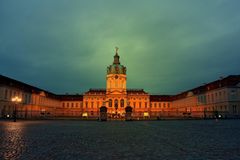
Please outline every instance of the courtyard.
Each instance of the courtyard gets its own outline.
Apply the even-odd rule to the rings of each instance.
[[[93,121],[59,120],[46,121],[19,121],[15,122],[7,121],[0,121],[0,159],[6,160],[11,159],[26,159],[30,160],[43,159],[81,159],[85,160],[96,159],[183,159],[240,159],[240,141],[239,137],[240,133],[240,129],[239,120],[202,120],[160,121],[131,121],[133,122],[117,121],[99,122]]]

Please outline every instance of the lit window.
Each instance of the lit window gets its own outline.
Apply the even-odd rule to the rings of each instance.
[[[83,112],[85,113],[82,113],[82,117],[88,117],[88,113],[87,112]]]
[[[144,112],[143,116],[144,114],[144,117],[149,117],[149,113],[148,112]]]
[[[114,107],[117,108],[118,108],[118,100],[116,98],[114,101]]]
[[[7,99],[8,91],[6,88],[5,93],[5,99]]]
[[[109,102],[109,107],[112,107],[112,99],[110,99]]]
[[[121,99],[120,104],[121,107],[124,107],[124,101],[125,100]]]

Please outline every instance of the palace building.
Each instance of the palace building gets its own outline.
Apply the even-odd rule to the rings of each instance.
[[[116,47],[113,63],[107,67],[106,80],[106,88],[102,89],[91,89],[83,94],[77,94],[73,95],[67,94],[59,95],[24,83],[2,75],[0,75],[0,118],[9,118],[13,117],[30,119],[33,118],[68,118],[91,119],[100,119],[104,120],[111,119],[124,119],[128,120],[135,119],[154,119],[177,118],[240,118],[240,75],[232,75],[186,91],[175,95],[152,95],[144,91],[144,89],[127,89],[127,68],[120,63],[120,57],[118,54],[118,50]]]

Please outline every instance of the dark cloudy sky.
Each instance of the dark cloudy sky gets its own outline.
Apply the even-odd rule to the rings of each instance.
[[[154,94],[175,94],[217,79],[221,76],[240,73],[240,0],[234,0],[69,0],[0,0],[0,74],[7,76],[56,93],[81,93],[86,91],[90,88],[105,88],[106,67],[112,63],[114,54],[114,47],[118,45],[121,63],[127,67],[127,88],[143,88],[148,92]]]

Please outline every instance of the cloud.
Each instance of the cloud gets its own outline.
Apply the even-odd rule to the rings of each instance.
[[[19,2],[0,1],[0,36],[0,72],[6,75],[57,93],[74,92],[83,92],[90,88],[105,87],[106,67],[112,63],[115,46],[119,46],[120,62],[127,67],[128,88],[143,88],[151,93],[174,94],[191,88],[206,82],[214,80],[220,76],[231,74],[238,74],[237,65],[239,47],[239,32],[240,22],[239,1],[194,1],[186,0],[160,1],[156,0],[148,1],[129,0],[117,1],[110,0],[100,1],[67,1],[63,0],[55,1],[31,1],[27,0]]]

